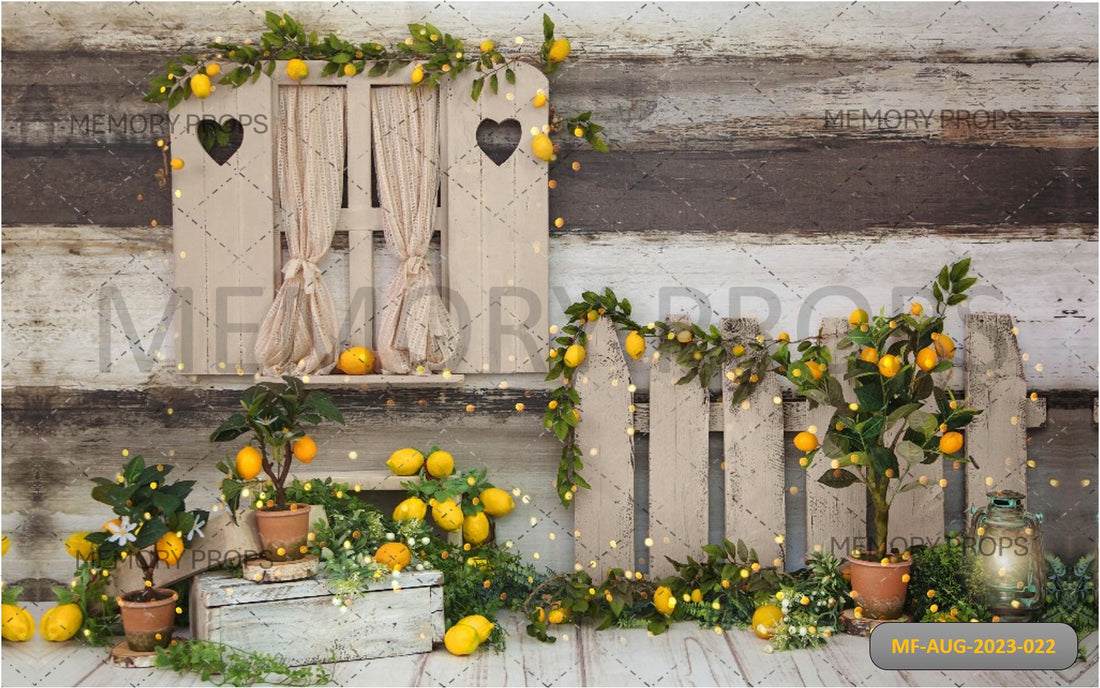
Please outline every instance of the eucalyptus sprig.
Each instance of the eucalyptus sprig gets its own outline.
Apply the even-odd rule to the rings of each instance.
[[[275,685],[298,686],[323,685],[332,683],[332,673],[322,664],[292,667],[280,656],[264,653],[243,651],[224,644],[203,640],[189,640],[180,642],[175,641],[167,648],[157,648],[156,666],[173,670],[180,674],[195,673],[205,682],[212,682],[216,685],[249,686],[259,683],[270,683]]]

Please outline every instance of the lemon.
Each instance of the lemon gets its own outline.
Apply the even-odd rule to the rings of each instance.
[[[683,329],[678,332],[675,336],[675,340],[679,342],[684,344],[689,343],[693,340],[693,333],[688,329]]]
[[[543,93],[537,93],[532,101],[532,105],[536,108],[540,108],[546,105],[547,101],[547,96]]]
[[[533,154],[539,159],[545,161],[550,161],[554,154],[554,149],[552,141],[546,134],[540,133],[532,138],[531,146]]]
[[[418,66],[413,69],[411,76],[411,80],[413,84],[418,84],[422,82],[425,76],[425,72],[422,66]]]
[[[296,58],[288,61],[286,67],[286,75],[295,81],[304,79],[308,76],[309,70],[308,66],[303,60]]]
[[[214,77],[220,74],[221,70],[220,64],[216,63],[208,63],[205,68],[205,73],[210,77]]]
[[[952,431],[944,434],[941,438],[939,444],[939,450],[945,454],[955,454],[963,447],[963,437],[959,432]]]
[[[436,502],[432,509],[432,513],[433,519],[439,527],[448,532],[454,532],[462,528],[464,522],[461,508],[451,499]]]
[[[95,545],[86,539],[88,532],[75,532],[64,541],[64,545],[66,550],[69,555],[81,561],[88,561],[92,556],[95,550]]]
[[[453,473],[455,464],[453,456],[448,452],[439,450],[432,453],[428,456],[426,463],[427,472],[433,477],[438,478],[443,478]]]
[[[309,463],[317,456],[317,444],[312,438],[307,435],[300,438],[293,443],[292,453],[294,457],[303,463]]]
[[[464,624],[473,628],[476,632],[479,643],[485,642],[489,637],[495,625],[482,615],[472,615],[460,619],[456,624]]]
[[[184,168],[185,164],[183,160],[179,158],[171,158],[170,165],[171,169],[176,170],[180,170]]]
[[[869,319],[869,316],[866,310],[862,309],[854,309],[849,316],[849,325],[854,328],[859,325],[868,323]]]
[[[173,531],[168,531],[156,542],[156,549],[157,557],[168,565],[173,566],[178,563],[184,551],[184,543],[180,535]]]
[[[492,487],[484,490],[480,493],[479,498],[483,506],[486,513],[495,517],[501,517],[506,515],[514,509],[515,505],[513,498],[509,493],[499,488]]]
[[[490,525],[487,517],[484,512],[479,512],[475,514],[466,516],[463,521],[462,527],[463,539],[467,542],[474,545],[478,545],[484,542],[488,539],[490,531]]]
[[[805,364],[810,370],[814,381],[822,379],[824,372],[822,365],[814,361],[806,361]]]
[[[402,476],[407,476],[416,474],[424,464],[425,460],[423,454],[414,448],[403,448],[392,453],[386,464],[394,474]]]
[[[547,56],[550,61],[558,63],[564,61],[569,54],[571,49],[570,42],[566,39],[562,38],[555,41],[548,52]]]
[[[494,41],[489,40],[484,40],[480,45],[480,51],[484,53],[488,53],[493,51],[495,47]]]
[[[2,621],[2,630],[0,634],[4,639],[15,642],[22,642],[28,640],[34,635],[35,629],[34,621],[29,612],[25,609],[16,605],[8,604],[3,604],[0,610],[0,621]]]
[[[343,72],[346,76],[351,77],[355,76],[357,73],[357,69],[355,65],[351,63],[344,64]]]
[[[209,77],[204,74],[195,74],[189,81],[191,91],[194,96],[200,99],[205,99],[211,94],[211,82]]]
[[[427,511],[427,504],[421,499],[417,497],[409,497],[398,504],[393,513],[393,520],[398,521],[404,521],[416,519],[421,520],[425,518]]]
[[[625,349],[627,354],[631,356],[634,360],[639,360],[644,353],[646,348],[645,338],[638,331],[633,331],[628,334],[625,343]]]
[[[804,431],[797,434],[792,442],[801,452],[811,452],[819,446],[819,442],[816,436],[812,433]]]
[[[910,306],[910,311],[913,315],[918,317],[923,314],[923,305],[919,302],[915,302]]]
[[[751,622],[753,630],[757,636],[763,639],[769,639],[773,636],[776,625],[781,622],[783,615],[782,611],[776,606],[771,604],[758,607],[754,612]]]
[[[249,445],[242,448],[236,455],[236,469],[239,476],[244,480],[250,480],[258,476],[262,469],[262,454],[256,447]]]
[[[65,604],[56,606],[46,611],[40,620],[39,631],[44,640],[55,642],[61,642],[66,641],[74,637],[81,627],[83,622],[83,614],[78,604]]]
[[[365,347],[360,346],[352,347],[341,353],[338,363],[338,368],[344,373],[350,375],[362,375],[372,373],[375,362],[375,357],[371,350]]]
[[[861,360],[869,363],[876,364],[878,363],[879,357],[877,350],[872,347],[866,347],[861,350],[860,356]]]
[[[374,555],[374,561],[379,564],[386,566],[392,569],[399,570],[406,568],[411,563],[411,552],[405,544],[396,542],[389,542],[380,546]]]
[[[567,349],[564,355],[564,361],[566,366],[570,368],[576,368],[585,360],[586,354],[585,348],[579,344],[572,344]]]
[[[916,358],[916,363],[921,370],[928,371],[932,370],[938,364],[938,357],[934,347],[926,347],[917,352]]]
[[[445,632],[444,643],[447,650],[452,654],[458,656],[470,655],[477,650],[479,643],[477,629],[467,624],[457,623]]]
[[[653,602],[656,609],[662,614],[669,615],[673,613],[675,606],[675,598],[670,588],[666,586],[660,586],[655,591],[653,597]]]
[[[562,609],[558,608],[559,609],[552,609],[549,614],[547,619],[550,624],[558,624],[563,623],[566,617],[565,613]]]
[[[697,588],[691,591],[690,598],[693,603],[701,603],[703,599],[703,595],[700,589]]]
[[[886,354],[879,359],[878,364],[878,368],[881,375],[888,378],[892,378],[900,372],[901,363],[897,356],[890,354]]]
[[[11,541],[6,535],[0,535],[0,556],[5,555],[10,547]]]
[[[945,335],[937,333],[933,333],[932,337],[933,341],[933,345],[937,354],[942,358],[947,359],[953,358],[956,348],[955,344],[951,338]]]

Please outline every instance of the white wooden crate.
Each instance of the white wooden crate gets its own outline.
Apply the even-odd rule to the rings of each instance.
[[[430,652],[434,642],[442,642],[444,631],[442,573],[437,571],[403,573],[398,579],[386,578],[352,600],[346,612],[333,604],[334,590],[323,577],[295,582],[259,584],[221,572],[202,574],[193,580],[190,606],[192,637],[228,644],[241,649],[282,655],[290,666],[321,662],[361,660]]]

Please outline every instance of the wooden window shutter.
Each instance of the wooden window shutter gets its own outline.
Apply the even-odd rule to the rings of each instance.
[[[254,349],[258,328],[272,301],[278,278],[278,242],[274,232],[274,181],[273,177],[274,89],[271,79],[262,75],[257,81],[239,89],[222,86],[204,100],[192,98],[181,103],[172,113],[179,116],[173,129],[172,155],[185,161],[184,169],[172,172],[173,208],[173,235],[176,305],[174,331],[178,371],[187,374],[251,374],[257,371]],[[220,122],[239,121],[244,132],[239,147],[222,165],[204,150],[198,138],[198,120],[205,118]]]
[[[547,78],[537,69],[528,65],[516,65],[516,84],[508,84],[501,74],[499,94],[486,87],[477,102],[470,97],[474,73],[461,74],[447,89],[442,138],[447,217],[448,221],[442,240],[444,282],[452,315],[462,332],[461,356],[453,370],[466,373],[514,373],[546,371],[545,356],[549,343],[548,320],[548,166],[531,153],[532,129],[546,125],[548,108],[535,108],[531,102],[539,89],[547,91]],[[498,166],[479,146],[476,133],[484,121],[488,127],[510,124],[509,119],[520,124],[520,138],[512,154]]]

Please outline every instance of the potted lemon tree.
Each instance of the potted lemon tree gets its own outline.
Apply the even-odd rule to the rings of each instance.
[[[186,480],[169,483],[166,478],[174,466],[162,464],[147,465],[141,455],[136,455],[125,464],[114,480],[100,477],[93,478],[92,498],[111,507],[117,517],[106,523],[103,530],[88,534],[85,539],[95,547],[95,555],[102,566],[108,569],[129,558],[141,569],[144,585],[141,589],[122,593],[117,599],[127,643],[133,651],[152,652],[156,646],[165,647],[170,643],[174,627],[178,594],[171,589],[154,587],[154,573],[159,564],[174,566],[180,561],[186,548],[202,535],[202,529],[209,516],[204,510],[188,510],[185,503],[195,481]]]
[[[811,408],[827,406],[834,411],[821,437],[807,430],[796,435],[793,443],[803,454],[799,463],[808,470],[825,462],[826,466],[816,479],[831,488],[844,489],[857,484],[867,489],[873,509],[873,550],[852,550],[850,558],[853,594],[865,617],[888,620],[902,615],[910,565],[908,552],[889,548],[890,507],[898,494],[927,486],[928,481],[915,476],[918,466],[945,459],[964,462],[962,430],[980,411],[955,398],[942,375],[954,367],[956,344],[943,331],[947,309],[962,303],[977,278],[968,277],[970,259],[942,268],[933,284],[934,310],[928,314],[920,303],[913,303],[907,311],[871,316],[860,308],[849,316],[849,330],[837,348],[846,352],[846,378],[855,397],[849,399],[830,367],[830,349],[810,339],[797,344],[797,360],[784,336],[771,343],[750,342],[742,347],[741,375],[736,376],[733,404],[741,402],[767,370],[783,375],[806,397]]]
[[[236,453],[235,461],[221,461],[217,467],[228,476],[221,483],[222,496],[235,516],[242,496],[251,498],[252,493],[244,490],[255,483],[262,471],[271,483],[271,495],[261,486],[255,501],[258,532],[264,556],[271,561],[289,561],[299,559],[306,554],[310,507],[306,504],[288,504],[285,487],[294,461],[310,464],[317,454],[317,443],[304,430],[305,425],[316,425],[327,419],[343,424],[343,416],[327,394],[306,388],[301,379],[284,375],[282,383],[262,382],[246,390],[241,399],[243,411],[232,414],[210,436],[210,442],[228,442],[250,433],[249,442]]]

